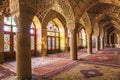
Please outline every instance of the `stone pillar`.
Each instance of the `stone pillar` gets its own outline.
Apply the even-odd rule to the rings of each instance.
[[[101,49],[104,49],[104,37],[101,37]]]
[[[30,19],[26,20],[28,18],[24,19],[23,18],[25,17],[22,17],[21,21],[18,22],[21,22],[19,26],[18,24],[17,39],[17,44],[16,57],[17,71],[17,75],[16,73],[18,80],[27,80],[31,79],[32,72],[31,69],[31,56],[30,41],[30,24],[29,20]],[[24,23],[23,21],[27,21],[26,22],[28,21],[28,23]]]
[[[98,36],[96,36],[96,51],[99,51],[100,49],[100,37]]]
[[[91,34],[87,34],[87,48],[88,54],[92,54],[92,35]]]
[[[4,62],[4,36],[3,25],[4,17],[2,16],[0,16],[0,63]]]
[[[70,59],[75,60],[77,60],[77,43],[76,32],[73,30],[71,30],[71,34],[70,41],[71,41],[70,48]]]
[[[42,56],[47,56],[48,55],[47,52],[47,30],[48,29],[44,28],[42,30]]]

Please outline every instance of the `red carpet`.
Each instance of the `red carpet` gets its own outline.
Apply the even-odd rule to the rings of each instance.
[[[16,74],[8,69],[6,69],[0,66],[0,80],[9,76],[14,76]]]
[[[119,60],[120,52],[119,54],[120,49],[118,47],[117,49],[109,48],[110,49],[105,49],[97,52],[94,54],[89,55],[81,59],[85,60],[83,61],[96,62],[104,63],[115,64],[120,64]]]
[[[32,58],[32,70],[33,78],[35,78],[37,80],[49,80],[51,77],[56,75],[64,71],[68,70],[73,67],[77,65],[79,61],[71,61],[70,58],[69,52],[67,53],[62,53],[52,54],[47,57],[38,57]],[[83,63],[87,61],[88,62],[96,62],[108,64],[118,64],[120,63],[119,59],[120,53],[119,54],[120,49],[119,48],[115,49],[109,48],[111,49],[106,49],[96,52],[94,48],[93,50],[94,54],[89,55],[88,53],[87,55],[87,51],[86,49],[80,50],[78,52],[78,59],[81,59]],[[2,79],[8,76],[14,76],[16,71],[16,62],[14,61],[12,62],[7,62],[0,65],[0,79]],[[92,75],[95,76],[97,75]]]

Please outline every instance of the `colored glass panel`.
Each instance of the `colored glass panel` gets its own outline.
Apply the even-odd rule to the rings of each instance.
[[[50,21],[47,26],[47,29],[48,33],[47,31],[48,41],[48,50],[60,49],[59,48],[59,37],[58,39],[59,35],[59,30],[56,24],[52,21]]]
[[[12,25],[16,26],[16,24],[13,17],[12,19],[11,17],[12,22],[11,26]]]
[[[55,25],[54,28],[54,32],[58,32],[58,29]]]
[[[4,25],[3,30],[7,32],[10,32],[11,31],[11,27],[9,26]]]
[[[35,27],[33,23],[30,25],[31,30],[30,28],[30,34],[34,34],[35,32],[35,28],[34,30]]]
[[[55,39],[56,38],[52,37],[52,49],[55,49]]]
[[[4,34],[4,50],[5,52],[10,51],[10,34]]]
[[[11,17],[5,17],[4,19],[4,23],[10,25],[11,25]]]
[[[55,36],[55,33],[53,32],[51,32],[51,36]]]
[[[56,49],[59,49],[59,38],[56,38]]]
[[[30,29],[30,33],[33,34],[35,33],[34,29]]]
[[[49,31],[58,32],[58,29],[56,25],[55,27],[55,23],[51,21],[48,23],[47,30]]]
[[[34,24],[32,23],[30,27],[30,28],[34,28]]]
[[[59,36],[59,33],[56,33],[56,36]]]
[[[46,34],[50,36],[50,32],[46,32],[48,33]]]
[[[14,35],[14,41],[13,39],[14,43],[14,51],[16,51],[16,35]]]
[[[51,48],[51,39],[52,38],[48,37],[48,50],[52,49]]]
[[[34,50],[35,48],[34,44],[35,40],[34,36],[31,36],[31,50]]]
[[[12,31],[15,32],[17,32],[17,27],[13,27]]]

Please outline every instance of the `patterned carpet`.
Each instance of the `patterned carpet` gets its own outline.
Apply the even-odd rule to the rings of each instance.
[[[118,72],[120,68],[114,68],[110,67],[110,68],[106,66],[102,66],[96,65],[96,63],[94,62],[104,63],[101,65],[106,64],[118,64],[119,62],[119,53],[120,49],[114,49],[110,48],[112,49],[106,49],[96,52],[95,49],[93,50],[95,54],[89,54],[85,53],[88,51],[85,49],[79,50],[78,53],[78,59],[80,59],[81,60],[73,61],[68,58],[70,57],[69,52],[65,53],[62,53],[52,54],[47,57],[33,57],[32,60],[32,72],[33,78],[35,78],[37,80],[52,80],[50,79],[56,80],[67,80],[60,78],[59,79],[54,76],[58,75],[62,75],[59,73],[62,73],[71,70],[75,68],[79,70],[80,74],[79,78],[80,77],[82,78],[78,79],[74,78],[66,79],[68,80],[78,80],[83,79],[81,80],[86,80],[86,78],[89,80],[114,80],[114,79],[108,77],[108,79],[107,78],[105,79],[102,76],[106,76],[105,77],[109,75],[117,74],[115,77],[114,75],[115,79],[116,80],[118,80],[117,71]],[[5,77],[10,77],[16,75],[16,62],[14,61],[10,61],[12,62],[6,62],[2,64],[0,64],[0,80],[2,79],[5,80],[13,80],[14,77],[10,79]],[[103,78],[100,79],[96,78],[98,76]],[[90,62],[93,64],[85,64],[88,63]],[[111,70],[109,72],[107,69],[107,68]],[[104,74],[109,73],[111,74],[106,75]],[[79,68],[77,67],[78,65],[80,67],[80,71]],[[110,72],[116,72],[112,74]],[[106,72],[104,72],[105,70],[103,69],[106,69]],[[92,79],[93,77],[96,79]],[[66,74],[69,76],[71,75]],[[117,66],[120,67],[120,65]],[[115,71],[113,70],[116,69]],[[75,71],[77,71],[76,69]],[[76,75],[78,75],[77,73]],[[88,79],[89,77],[90,79]],[[91,66],[93,67],[90,67]],[[98,70],[99,69],[101,70]]]
[[[51,77],[53,78],[49,80],[120,80],[120,68],[115,67],[103,66],[99,65],[87,64],[79,63],[78,65],[66,71],[54,76],[55,77]]]
[[[106,64],[110,64],[119,65],[120,63],[120,48],[112,49],[114,48],[108,48],[110,49],[105,49],[97,52],[93,54],[91,54],[81,59],[81,60],[89,62],[97,62]]]

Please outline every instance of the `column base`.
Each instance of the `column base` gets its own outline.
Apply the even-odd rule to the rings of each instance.
[[[42,57],[47,56],[48,56],[47,49],[42,49],[42,53],[41,51],[42,55]]]
[[[71,55],[70,59],[73,60],[78,60],[78,58],[76,57],[72,57]]]

